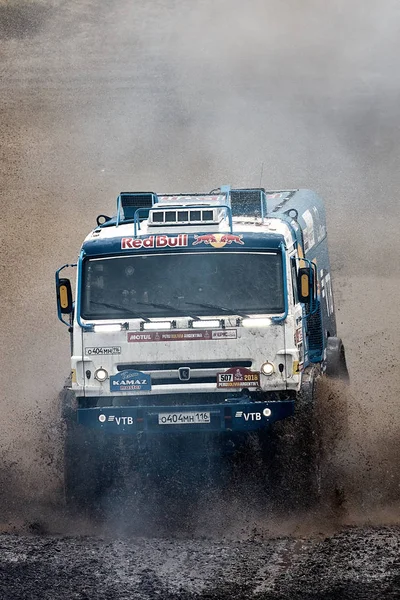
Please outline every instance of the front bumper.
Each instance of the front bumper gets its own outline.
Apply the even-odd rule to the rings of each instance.
[[[113,434],[136,434],[141,432],[161,434],[169,433],[198,431],[205,432],[230,432],[253,431],[267,427],[273,422],[284,419],[294,414],[294,400],[286,400],[282,401],[256,402],[238,402],[219,404],[208,404],[192,406],[182,406],[110,407],[78,408],[77,413],[77,419],[79,424]],[[184,416],[181,422],[160,424],[158,415],[167,415],[170,414],[180,414]],[[185,417],[187,413],[200,415],[209,414],[209,422],[190,422],[189,416]]]

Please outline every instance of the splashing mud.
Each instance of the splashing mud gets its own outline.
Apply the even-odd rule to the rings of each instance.
[[[397,34],[400,16],[394,2],[356,1],[350,5],[340,0],[319,9],[315,2],[261,2],[203,1],[193,6],[178,1],[97,3],[87,0],[77,3],[23,1],[12,3],[0,0],[0,50],[2,54],[1,125],[1,282],[3,350],[0,359],[2,415],[0,427],[0,481],[1,521],[16,523],[51,521],[51,507],[62,504],[62,451],[58,392],[69,369],[68,336],[56,319],[52,273],[60,265],[74,260],[82,240],[99,212],[112,212],[113,199],[121,189],[153,189],[157,191],[207,190],[227,181],[234,185],[258,185],[262,162],[264,187],[312,187],[326,199],[340,334],[346,345],[352,382],[347,394],[349,433],[331,460],[340,465],[348,520],[376,522],[394,521],[399,499],[398,459],[400,378],[398,325],[393,318],[400,288],[397,188],[400,170],[398,146],[399,88],[395,74],[399,43]],[[249,519],[245,501],[229,497],[221,500],[219,511],[235,515],[237,532],[250,522],[262,527],[264,518],[257,513]],[[284,532],[304,521],[290,518],[288,525],[278,522]]]

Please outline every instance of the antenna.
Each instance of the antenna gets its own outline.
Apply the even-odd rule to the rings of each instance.
[[[260,180],[259,187],[261,187],[263,174],[264,162],[262,162],[261,167]]]

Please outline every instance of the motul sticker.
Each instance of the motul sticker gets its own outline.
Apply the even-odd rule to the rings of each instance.
[[[217,373],[217,388],[224,388],[238,387],[242,388],[256,388],[260,387],[260,373],[252,371],[246,368],[240,367],[234,367],[222,373]]]
[[[151,376],[142,372],[134,370],[126,370],[110,377],[110,392],[121,391],[134,391],[151,390]]]
[[[180,234],[176,236],[160,235],[152,235],[146,238],[123,237],[121,240],[121,250],[136,249],[143,249],[178,247],[184,247],[188,246],[188,234]]]
[[[237,333],[236,329],[215,330],[195,330],[190,330],[179,331],[141,332],[128,332],[127,341],[130,342],[163,342],[186,341],[205,341],[229,339],[237,339]]]

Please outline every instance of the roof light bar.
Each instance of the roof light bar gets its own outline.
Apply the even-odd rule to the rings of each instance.
[[[269,318],[260,318],[254,317],[256,318],[246,318],[241,321],[241,324],[245,327],[267,327],[271,325],[273,321]]]
[[[122,324],[118,323],[114,324],[102,324],[94,325],[92,330],[96,333],[118,332],[125,328]]]
[[[216,319],[214,320],[197,320],[192,322],[192,327],[197,329],[204,328],[219,328],[221,325],[221,321]]]
[[[147,322],[143,323],[143,330],[152,330],[167,329],[171,329],[172,327],[172,322],[166,321],[160,321],[156,322]]]

